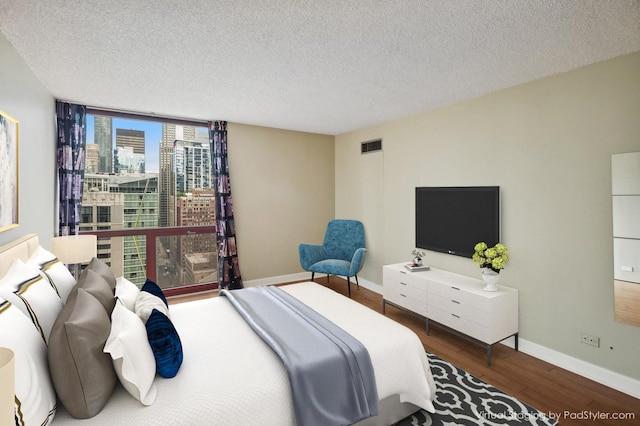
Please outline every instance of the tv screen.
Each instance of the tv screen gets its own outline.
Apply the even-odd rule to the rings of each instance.
[[[492,246],[500,241],[500,213],[499,186],[483,186],[481,187],[416,187],[415,199],[416,213],[415,241],[417,248],[447,253],[464,257],[472,257],[476,243],[483,241]]]

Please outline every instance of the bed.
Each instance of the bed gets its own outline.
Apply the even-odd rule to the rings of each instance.
[[[58,403],[52,425],[114,425],[118,424],[213,425],[295,425],[289,379],[281,360],[246,323],[225,296],[169,305],[171,320],[180,338],[185,357],[176,376],[172,378],[155,377],[154,382],[157,392],[153,403],[145,407],[118,384],[103,409],[90,419],[76,420]],[[364,344],[368,351],[373,365],[380,406],[380,414],[357,423],[361,425],[391,425],[421,408],[433,412],[432,401],[435,395],[435,388],[424,349],[417,336],[409,329],[333,291],[313,282],[306,282],[281,286],[283,290],[321,314]],[[39,246],[37,235],[29,235],[0,248],[0,278],[8,271],[15,259],[26,261]]]

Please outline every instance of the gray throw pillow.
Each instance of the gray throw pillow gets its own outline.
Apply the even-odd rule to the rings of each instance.
[[[115,304],[114,290],[101,275],[90,269],[86,269],[81,275],[76,285],[69,296],[67,303],[75,298],[77,289],[83,289],[95,297],[102,305],[109,316],[110,316]]]
[[[113,291],[116,285],[116,279],[114,273],[108,265],[98,258],[94,257],[87,266],[85,270],[91,270],[95,272],[104,278],[110,286]]]
[[[78,288],[74,297],[69,300],[56,320],[49,339],[48,358],[51,377],[58,397],[71,416],[78,418],[91,418],[103,409],[111,395],[117,382],[117,378],[110,355],[103,352],[104,345],[110,333],[111,324],[109,316],[98,300],[84,289]]]

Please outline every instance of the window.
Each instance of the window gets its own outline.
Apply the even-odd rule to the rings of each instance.
[[[99,235],[99,256],[110,261],[114,273],[140,285],[151,275],[163,289],[190,286],[215,281],[217,268],[213,176],[208,129],[195,123],[178,123],[137,116],[133,118],[90,110],[87,119],[87,141],[81,229]]]
[[[93,221],[93,207],[89,206],[90,207],[83,206],[82,209],[82,213],[81,222],[84,223],[92,223]]]
[[[106,223],[111,222],[111,207],[109,206],[98,206],[97,208],[98,222],[101,223]]]

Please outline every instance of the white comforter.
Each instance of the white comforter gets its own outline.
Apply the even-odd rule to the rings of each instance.
[[[219,297],[170,306],[171,318],[180,336],[184,353],[184,360],[178,375],[173,379],[156,378],[158,393],[153,405],[144,407],[119,385],[103,412],[92,418],[81,421],[74,419],[60,406],[54,420],[54,425],[72,425],[102,426],[125,425],[140,426],[152,424],[171,425],[269,425],[278,426],[295,425],[287,373],[280,360],[243,320],[226,298]],[[286,286],[282,288],[341,327],[363,343],[369,351],[375,371],[379,398],[384,399],[396,393],[402,402],[409,402],[433,413],[432,399],[435,395],[435,387],[424,350],[418,338],[411,330],[357,303],[315,283],[301,283]]]

